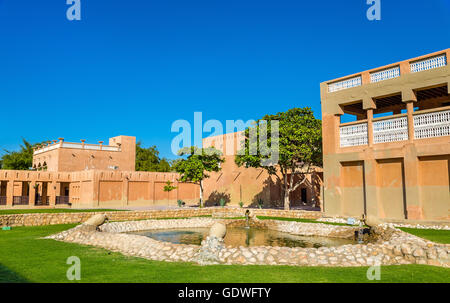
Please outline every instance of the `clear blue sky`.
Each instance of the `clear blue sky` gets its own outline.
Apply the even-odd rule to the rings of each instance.
[[[23,137],[32,142],[65,137],[68,142],[86,139],[91,143],[121,134],[136,136],[145,146],[157,145],[163,156],[173,158],[169,145],[174,135],[170,129],[173,121],[179,119],[193,120],[193,111],[201,111],[205,119],[256,119],[267,113],[273,113],[295,107],[310,106],[320,118],[320,82],[341,76],[450,47],[450,0],[382,0],[382,21],[368,21],[366,17],[366,0],[320,0],[313,1],[281,0],[81,0],[83,20],[70,22],[66,18],[66,0],[0,0],[0,93],[1,115],[0,148],[16,149]]]

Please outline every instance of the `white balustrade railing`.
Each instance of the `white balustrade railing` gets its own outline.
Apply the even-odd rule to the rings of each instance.
[[[397,118],[386,119],[382,120],[373,122],[373,133],[374,143],[383,143],[401,141],[408,140],[408,128],[407,117],[399,117]]]
[[[372,83],[379,82],[385,80],[396,78],[400,76],[400,67],[398,66],[395,67],[386,69],[376,72],[370,74],[371,81]]]
[[[40,149],[37,149],[34,153],[34,155],[41,154],[41,153],[56,149],[61,147],[62,148],[83,149],[90,150],[94,150],[115,151],[120,151],[120,147],[116,146],[102,145],[101,147],[100,145],[86,144],[83,147],[83,144],[79,143],[62,142],[64,143],[58,143],[44,147]]]
[[[328,91],[330,92],[334,92],[354,87],[361,86],[362,82],[362,80],[361,76],[357,76],[352,78],[336,82],[328,84]]]
[[[354,124],[346,126],[340,126],[340,147],[347,147],[364,145],[368,145],[368,130],[367,123],[362,123],[358,124]]]
[[[444,110],[446,111],[441,111],[414,115],[414,133],[415,139],[420,139],[436,137],[445,136],[450,136],[450,110]]]
[[[442,55],[441,55],[429,58],[411,63],[410,64],[411,73],[413,73],[445,66],[447,65],[446,55],[444,54]]]
[[[59,146],[59,144],[51,144],[53,145],[49,145],[35,151],[34,153],[35,155],[45,152],[53,150],[58,148]]]

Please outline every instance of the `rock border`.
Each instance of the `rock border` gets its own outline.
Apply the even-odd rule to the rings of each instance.
[[[250,247],[231,247],[218,245],[219,249],[215,250],[217,258],[207,264],[272,265],[348,267],[363,266],[413,264],[425,264],[446,267],[450,267],[449,253],[450,245],[436,243],[417,237],[385,224],[372,228],[377,242],[366,244],[351,244],[335,247],[307,248],[272,247],[268,246]],[[203,246],[168,243],[155,240],[144,236],[128,234],[126,232],[154,229],[160,229],[200,227],[209,227],[216,222],[223,222],[229,226],[244,224],[246,220],[231,220],[207,218],[193,218],[189,219],[128,221],[124,222],[113,222],[102,225],[97,231],[83,224],[74,228],[45,238],[55,240],[99,247],[109,250],[119,252],[125,255],[139,257],[151,260],[174,262],[191,262],[206,265],[199,261]],[[298,235],[346,238],[353,237],[356,227],[331,225],[327,224],[269,220],[263,222],[258,220],[251,223],[258,226]]]

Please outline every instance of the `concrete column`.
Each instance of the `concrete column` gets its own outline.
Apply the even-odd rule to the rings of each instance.
[[[155,188],[155,181],[153,178],[150,183],[151,189],[152,187],[151,193],[152,191],[152,198],[151,196],[152,202],[153,207],[155,204],[155,195],[156,197]]]
[[[93,206],[95,207],[99,207],[100,205],[100,182],[99,173],[96,173],[94,170],[93,173],[93,182],[92,187],[93,185]]]
[[[129,178],[130,177],[126,176],[125,177],[122,181],[122,206],[127,206],[129,201]]]
[[[402,92],[402,102],[406,103],[407,110],[408,132],[408,140],[411,144],[412,143],[414,139],[414,126],[413,121],[414,103],[417,102],[417,97],[413,89],[407,88],[409,89],[404,89]]]
[[[362,82],[363,86],[364,84],[368,84],[371,83],[370,74],[370,72],[366,71],[361,73]]]
[[[14,180],[8,180],[7,183],[6,195],[7,197],[6,203],[7,207],[12,207],[13,203],[14,189]]]
[[[423,219],[423,214],[421,201],[420,197],[419,176],[419,161],[417,155],[415,146],[413,144],[409,144],[405,146],[404,163],[404,188],[405,192],[404,195],[406,207],[406,215],[407,219],[416,220]]]
[[[29,205],[30,207],[34,207],[36,200],[35,202],[36,195],[36,191],[35,187],[37,183],[35,182],[37,181],[31,181],[29,187]]]
[[[324,155],[324,194],[323,199],[325,204],[324,207],[324,213],[331,215],[342,215],[343,209],[343,195],[342,185],[343,179],[341,175],[341,165],[338,159],[334,156]]]
[[[179,184],[178,180],[175,180],[175,184],[173,185],[177,188],[175,189],[176,191],[176,200],[178,201],[180,199]]]
[[[369,109],[367,109],[367,114],[368,132],[368,146],[371,147],[373,146],[373,109],[371,108]]]
[[[366,208],[365,206],[367,216],[374,216],[378,217],[379,215],[378,209],[380,209],[378,203],[377,172],[376,174],[377,166],[377,161],[371,157],[366,156],[366,160],[364,162],[364,176],[365,198]]]
[[[408,141],[412,143],[414,140],[414,121],[413,117],[414,107],[414,101],[410,101],[406,103],[407,107],[407,112],[408,130]]]
[[[49,202],[49,206],[53,208],[54,208],[56,204],[57,189],[58,183],[55,181],[51,181],[53,182],[49,182],[47,186],[48,186],[47,191],[48,189]]]

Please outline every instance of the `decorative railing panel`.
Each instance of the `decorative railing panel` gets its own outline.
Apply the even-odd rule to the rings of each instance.
[[[28,205],[29,203],[29,196],[14,196],[13,199],[13,206],[16,205]]]
[[[361,86],[362,82],[362,80],[361,76],[357,76],[357,77],[352,78],[336,82],[328,84],[328,91],[330,92],[334,92],[354,87]]]
[[[47,146],[35,151],[34,153],[35,155],[45,152],[53,150],[59,148],[59,144],[55,144]]]
[[[415,139],[420,139],[436,137],[445,136],[450,136],[450,110],[445,111],[441,111],[414,115],[414,133]]]
[[[355,124],[346,126],[340,126],[340,146],[343,147],[366,145],[368,144],[368,132],[367,123],[363,123],[359,124]]]
[[[79,149],[94,150],[115,151],[117,152],[120,151],[120,147],[118,146],[101,145],[87,144],[77,143],[63,142],[62,144],[58,143],[44,147],[35,151],[34,154],[35,155],[48,151],[59,148],[66,148]]]
[[[70,200],[69,196],[56,196],[56,200],[55,204],[58,205],[69,204],[69,200]]]
[[[40,196],[40,195],[36,197],[35,205],[38,206],[45,206],[49,205],[49,197],[47,196]]]
[[[400,117],[398,118],[386,119],[384,120],[373,122],[373,131],[374,143],[383,143],[401,141],[408,140],[408,128],[407,117]]]
[[[382,81],[399,77],[400,75],[400,67],[398,66],[392,68],[386,69],[376,72],[370,74],[371,82],[373,83]]]
[[[445,66],[447,65],[447,59],[445,54],[441,55],[410,63],[411,74],[412,73],[413,73]]]

